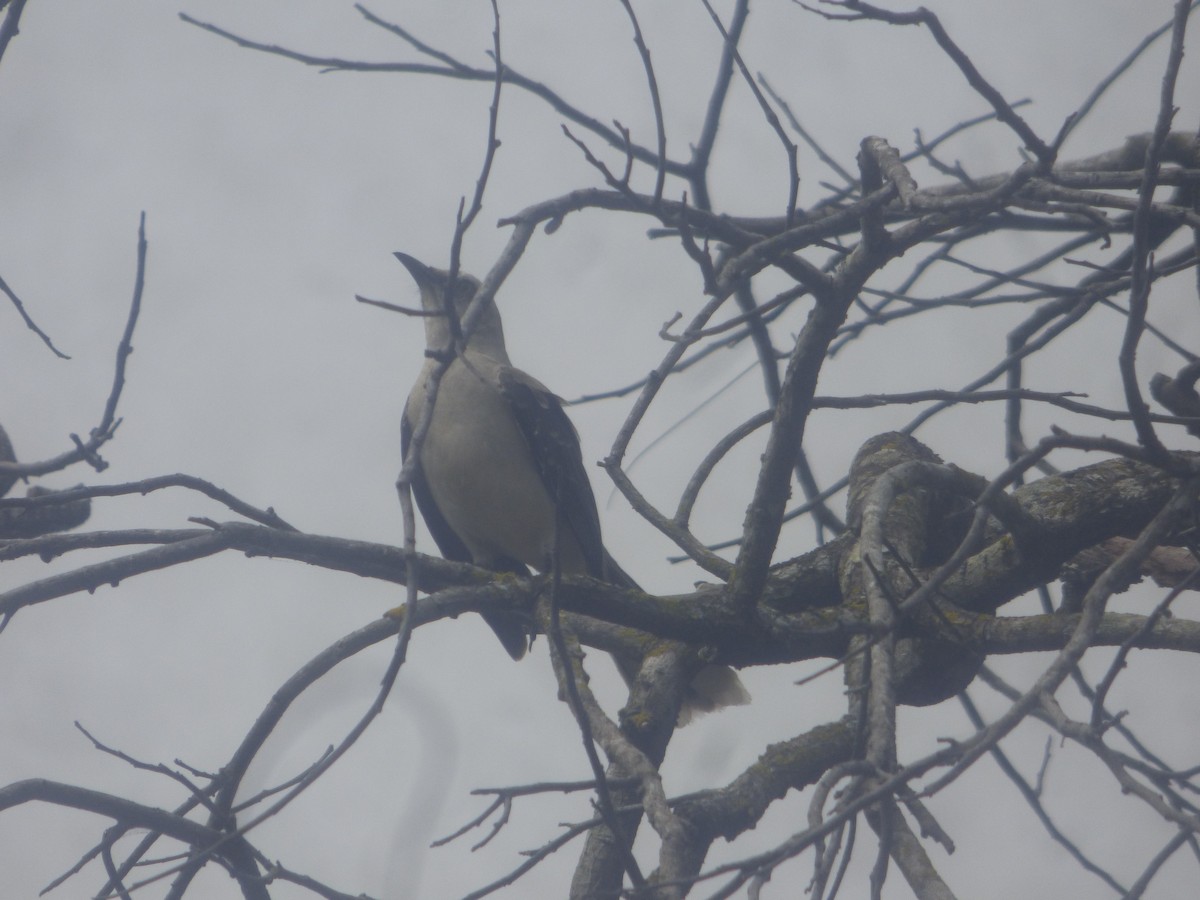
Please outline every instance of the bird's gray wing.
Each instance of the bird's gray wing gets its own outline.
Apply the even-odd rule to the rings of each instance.
[[[413,496],[429,531],[444,558],[453,561],[474,563],[472,555],[464,543],[447,521],[437,505],[422,467],[418,464],[411,486]],[[526,653],[529,643],[529,631],[522,616],[509,612],[482,612],[482,617],[495,633],[513,660],[520,660]],[[402,453],[406,459],[411,442],[413,427],[407,415],[403,415],[401,425]],[[529,570],[522,564],[514,560],[505,562],[504,570],[528,576]]]
[[[502,365],[497,372],[498,386],[527,442],[540,478],[552,500],[559,506],[560,518],[575,536],[591,576],[610,581],[595,499],[582,458],[578,435],[562,407],[561,400],[538,381],[520,370]]]

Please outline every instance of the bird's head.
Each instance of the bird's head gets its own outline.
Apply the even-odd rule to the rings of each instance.
[[[452,335],[461,329],[450,324],[446,300],[447,290],[450,286],[449,272],[428,266],[408,254],[396,251],[395,256],[407,269],[418,286],[425,317],[428,350],[445,351],[453,344]],[[503,335],[499,314],[493,302],[489,301],[480,312],[466,336],[466,346],[505,359]],[[479,280],[469,274],[458,272],[453,279],[453,313],[460,326],[463,318],[480,286]]]
[[[407,269],[420,289],[422,305],[427,313],[446,313],[445,301],[446,293],[449,282],[449,272],[426,265],[410,255],[396,251],[395,256]],[[454,278],[454,310],[461,319],[480,285],[479,280],[470,275],[460,272]]]

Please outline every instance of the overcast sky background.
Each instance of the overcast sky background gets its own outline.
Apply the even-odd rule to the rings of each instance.
[[[179,20],[180,10],[256,39],[320,55],[378,61],[417,59],[398,39],[365,22],[349,2],[201,0],[32,0],[0,68],[0,273],[71,361],[55,359],[4,304],[0,309],[4,423],[23,462],[55,456],[100,419],[133,284],[138,216],[144,209],[150,246],[144,306],[107,470],[58,473],[45,484],[117,483],[180,471],[203,477],[308,531],[399,544],[402,526],[395,496],[401,404],[422,361],[420,324],[353,302],[355,293],[413,304],[416,292],[392,250],[445,266],[458,198],[472,191],[483,153],[490,86],[406,75],[327,73],[234,46]],[[403,599],[399,589],[285,562],[227,556],[42,605],[18,615],[0,641],[0,783],[45,776],[172,808],[182,797],[173,784],[98,753],[71,725],[77,718],[103,741],[141,759],[220,767],[273,692],[302,662]],[[513,665],[477,617],[422,628],[386,713],[336,768],[255,838],[267,853],[344,891],[390,897],[456,897],[508,871],[566,821],[587,816],[586,799],[530,801],[486,851],[425,848],[482,809],[475,787],[588,776],[570,711],[558,702],[543,641],[525,664]],[[646,222],[588,212],[534,242],[498,297],[513,359],[568,399],[641,378],[664,354],[660,323],[704,301],[695,269],[672,241],[645,241]],[[742,51],[840,163],[851,169],[860,138],[877,133],[907,151],[916,126],[928,137],[986,110],[923,30],[827,22],[791,3],[761,3],[753,10]],[[1169,0],[959,2],[932,5],[976,64],[1009,99],[1034,98],[1025,118],[1046,139],[1144,34],[1170,17]],[[642,143],[653,144],[653,121],[642,69],[618,2],[501,0],[503,58],[604,122],[618,117]],[[973,898],[1056,895],[1082,879],[987,761],[932,806],[961,847],[953,858],[932,850],[950,884]],[[813,665],[744,673],[756,703],[707,718],[677,735],[665,773],[670,794],[726,783],[772,742],[842,715],[841,675],[792,688]],[[886,329],[829,364],[821,394],[962,385],[1000,355],[1011,312]],[[464,249],[464,268],[482,275],[509,236],[496,219],[598,179],[543,103],[510,88],[502,100],[499,153],[482,214]],[[721,40],[700,3],[637,3],[662,90],[671,152],[681,158],[701,125]],[[1129,881],[1170,834],[1087,764],[1057,764],[1047,787],[1064,828]],[[344,734],[370,702],[390,650],[384,646],[340,666],[300,703],[250,774],[245,794],[293,776]],[[721,132],[711,185],[719,210],[748,216],[781,214],[788,187],[782,149],[739,84]],[[0,893],[29,898],[95,843],[107,821],[38,805],[0,814]],[[763,406],[759,375],[751,373],[638,462],[633,476],[654,500],[669,504],[715,437]],[[1073,135],[1062,156],[1089,156],[1153,126],[1166,43],[1158,44]],[[378,1],[369,8],[472,64],[485,65],[493,21],[484,0]],[[649,590],[687,590],[699,572],[664,562],[674,549],[611,495],[598,469],[594,477],[610,550]],[[1194,750],[1199,703],[1162,662],[1142,653],[1113,706],[1154,704],[1150,727],[1168,756]],[[1087,389],[1098,403],[1117,395],[1115,315],[1031,371],[1049,389]],[[815,416],[806,441],[819,476],[834,481],[864,438],[907,421],[913,410]],[[206,499],[177,491],[95,504],[89,528],[188,527],[187,516],[234,517]],[[738,532],[761,445],[751,440],[720,468],[695,517],[701,538],[720,541]],[[633,447],[638,451],[753,361],[745,346],[718,356],[666,391]],[[994,411],[936,421],[919,435],[950,462],[994,473],[1002,450]],[[969,729],[955,703],[901,714],[902,755],[911,758]],[[968,133],[945,154],[981,175],[1018,165],[1017,139],[997,125]],[[587,459],[604,456],[630,400],[574,408]],[[802,827],[806,806],[791,798],[733,848],[715,847],[723,858],[772,845]],[[573,844],[504,896],[558,896],[579,851]],[[1197,346],[1196,297],[1156,295],[1156,322]],[[1197,128],[1199,83],[1194,53],[1179,80],[1177,129]],[[1013,739],[1013,758],[1033,777],[1046,733],[1029,727]],[[832,174],[802,148],[802,203],[815,201]],[[782,870],[763,896],[797,896],[810,871],[808,861]],[[1178,863],[1149,897],[1178,897],[1194,889],[1194,870]],[[64,568],[27,561],[4,565],[0,590]],[[809,550],[815,539],[808,524],[785,530],[778,559]],[[210,866],[193,896],[231,897],[234,884]],[[101,879],[96,868],[54,896],[89,897]],[[1178,362],[1151,345],[1140,358],[1146,376]],[[598,689],[614,707],[620,696],[607,666],[596,660]],[[1009,672],[1035,674],[1041,660],[1014,660]],[[1003,706],[982,689],[977,699],[993,713]],[[1118,813],[1123,829],[1093,827]],[[800,327],[800,309],[776,333]],[[887,896],[906,897],[896,876]]]

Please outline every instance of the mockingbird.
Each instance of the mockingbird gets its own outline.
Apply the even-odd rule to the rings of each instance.
[[[405,456],[426,402],[429,377],[451,353],[454,357],[440,379],[431,422],[422,442],[412,492],[432,536],[444,557],[510,573],[551,572],[557,535],[559,568],[564,575],[585,574],[625,589],[638,587],[605,551],[593,492],[584,466],[578,436],[559,399],[535,378],[512,366],[507,354],[499,312],[491,300],[481,309],[456,354],[454,336],[480,282],[466,274],[455,276],[452,314],[445,301],[449,275],[400,252],[395,254],[420,287],[428,357],[407,402],[401,430]],[[681,716],[748,701],[748,695],[732,669],[708,665],[697,675]],[[514,660],[522,658],[529,644],[523,618],[511,613],[484,612],[483,616]],[[618,665],[627,681],[637,672],[636,661],[618,659]]]

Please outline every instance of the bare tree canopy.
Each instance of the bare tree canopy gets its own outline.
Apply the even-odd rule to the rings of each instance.
[[[3,350],[9,387],[0,430],[0,871],[14,896],[321,898],[480,897],[662,898],[1094,896],[1172,898],[1193,894],[1200,862],[1196,698],[1200,393],[1200,72],[1184,52],[1196,2],[873,5],[864,2],[605,3],[246,4],[198,0],[180,13],[156,5],[0,1]],[[490,476],[541,482],[525,511],[503,491],[506,517],[472,533],[463,517]],[[753,699],[688,721],[699,696],[737,671]],[[457,439],[470,466],[502,451],[511,463],[466,483],[445,455]],[[479,420],[456,430],[445,416],[476,408],[509,424],[502,441]],[[423,288],[420,302],[391,255],[394,250]]]

